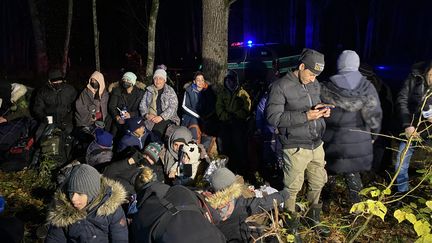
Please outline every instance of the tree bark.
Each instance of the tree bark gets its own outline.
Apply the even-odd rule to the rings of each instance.
[[[96,70],[99,71],[100,71],[100,65],[99,46],[99,34],[97,22],[97,11],[96,0],[94,0],[92,1],[93,19],[94,35],[94,39],[95,57],[95,62]]]
[[[207,80],[214,84],[216,89],[223,87],[223,81],[225,73],[227,69],[228,49],[228,32],[229,6],[234,1],[222,0],[203,0],[202,3],[203,15],[202,60],[204,72]]]
[[[152,0],[152,4],[149,18],[148,31],[148,45],[147,50],[148,50],[147,54],[146,71],[146,81],[148,78],[152,76],[154,67],[155,52],[155,48],[156,26],[159,7],[159,0]]]
[[[35,42],[36,60],[36,74],[41,75],[46,73],[48,69],[48,58],[46,46],[46,37],[39,16],[39,12],[36,4],[34,0],[28,0],[28,2],[32,23],[33,27],[33,31]]]
[[[67,71],[68,63],[69,58],[68,57],[69,50],[70,36],[72,24],[73,14],[73,0],[68,0],[68,16],[66,34],[64,46],[63,56],[62,73],[65,75]]]

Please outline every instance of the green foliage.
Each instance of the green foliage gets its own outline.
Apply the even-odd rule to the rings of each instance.
[[[371,214],[377,216],[383,220],[384,222],[384,218],[387,212],[387,207],[380,201],[368,200],[364,202],[360,202],[353,205],[350,211],[350,213],[354,213]]]

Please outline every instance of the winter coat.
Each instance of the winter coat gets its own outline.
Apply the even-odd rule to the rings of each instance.
[[[128,194],[131,195],[136,193],[134,188],[136,176],[140,173],[140,169],[138,163],[132,164],[128,163],[129,158],[125,158],[118,161],[114,161],[106,165],[102,173],[104,176],[113,180],[117,181],[122,184]]]
[[[211,87],[206,83],[208,85],[200,91],[197,90],[195,84],[190,84],[186,85],[185,91],[182,104],[183,112],[182,121],[182,125],[187,127],[193,124],[196,125],[206,121],[207,119],[211,119],[211,117],[214,113],[216,98],[214,93]]]
[[[306,112],[316,105],[321,103],[320,96],[320,85],[317,80],[308,84],[302,84],[298,77],[290,70],[286,75],[276,81],[272,84],[267,105],[267,112],[266,116],[269,123],[278,129],[279,137],[283,148],[295,148],[314,149],[321,145],[322,141],[321,138],[325,130],[325,122],[322,117],[317,120],[309,121],[308,122]]]
[[[425,97],[426,92],[429,88],[426,80],[424,76],[424,72],[427,67],[425,67],[426,63],[419,63],[414,65],[412,71],[409,75],[401,89],[397,97],[396,104],[396,110],[398,113],[401,124],[400,124],[403,129],[412,125],[415,126],[417,123],[420,113],[421,106]],[[426,105],[425,110],[429,110],[428,104]],[[431,103],[430,98],[427,102]]]
[[[95,141],[94,141],[88,146],[86,154],[86,163],[94,167],[95,166],[103,163],[110,162],[113,156],[112,147],[105,147],[100,145]]]
[[[219,93],[217,97],[216,108],[216,113],[220,121],[224,122],[228,122],[236,120],[246,121],[250,115],[251,107],[251,100],[249,94],[241,86],[233,92],[230,92],[227,88],[223,89],[220,94]]]
[[[31,97],[31,93],[33,89],[21,84],[17,83],[12,83],[11,86],[12,91],[11,92],[11,105],[9,110],[4,117],[9,121],[11,121],[18,118],[27,117],[31,117],[29,106]]]
[[[39,90],[37,92],[34,103],[33,110],[35,118],[42,122],[46,123],[46,116],[53,116],[54,123],[58,124],[61,128],[65,128],[67,126],[72,126],[73,114],[73,105],[77,95],[75,88],[70,85],[66,83],[62,83],[60,89],[57,90],[49,85],[45,85]]]
[[[91,76],[88,82],[89,82],[87,86],[81,93],[75,103],[76,107],[76,111],[75,116],[76,126],[80,127],[81,126],[86,127],[90,126],[94,124],[94,116],[97,111],[102,112],[102,121],[105,121],[108,116],[108,105],[109,95],[105,88],[105,83],[104,78],[102,74],[96,71]],[[96,90],[95,90],[90,86],[90,82],[91,78],[96,79],[99,84],[99,89],[98,91],[99,95],[99,99],[94,99]]]
[[[111,84],[109,88],[110,93],[110,97],[108,105],[108,111],[114,121],[117,115],[120,115],[118,109],[122,110],[125,106],[131,117],[136,117],[140,116],[139,112],[139,108],[142,97],[143,98],[145,86],[143,83],[139,82],[136,83],[131,92],[132,93],[127,93],[123,87],[119,86],[119,82],[114,82],[116,83]]]
[[[147,184],[138,192],[137,201],[138,212],[132,220],[131,231],[133,242],[147,243],[172,243],[170,242],[183,243],[203,242],[210,243],[221,243],[226,242],[224,237],[220,231],[204,217],[199,200],[195,193],[182,186],[176,186],[170,187],[159,182],[151,182]]]
[[[192,141],[192,135],[190,131],[185,127],[179,126],[171,135],[168,139],[168,149],[164,149],[161,153],[162,162],[164,166],[164,171],[167,175],[169,174],[171,170],[175,170],[178,166],[178,160],[179,162],[178,153],[179,152],[175,152],[173,146],[173,142],[178,139],[181,138],[185,140],[186,144]]]
[[[265,93],[263,97],[260,100],[257,106],[256,111],[256,127],[261,130],[262,134],[269,136],[270,135],[275,134],[275,128],[269,124],[266,118],[266,110],[265,110],[269,94]]]
[[[138,150],[143,150],[148,143],[150,143],[150,140],[152,140],[152,136],[150,131],[146,130],[144,135],[140,138],[130,132],[122,137],[118,145],[117,151],[120,152],[127,148],[128,147],[137,147],[140,149]]]
[[[103,243],[110,242],[128,242],[128,232],[126,219],[121,204],[125,202],[126,193],[124,189],[119,183],[106,178],[102,177],[101,182],[101,192],[93,201],[89,206],[89,210],[76,210],[73,206],[65,192],[59,191],[55,194],[54,202],[54,206],[50,211],[48,215],[48,221],[50,225],[46,239],[46,243],[55,242],[99,242]]]
[[[335,105],[333,110],[331,116],[325,119],[327,127],[323,138],[327,171],[333,174],[340,173],[347,173],[367,171],[371,169],[373,158],[373,152],[372,135],[369,133],[379,133],[381,128],[382,112],[378,95],[372,83],[371,83],[358,72],[348,72],[350,73],[338,74],[330,77],[330,82],[324,83],[321,90],[321,98],[323,102]],[[356,84],[351,86],[347,83]]]
[[[180,124],[180,120],[177,114],[178,102],[177,95],[172,87],[165,83],[161,96],[161,105],[162,113],[156,115],[161,116],[165,121],[170,120],[174,123],[178,125]],[[157,94],[157,92],[154,85],[149,85],[146,89],[143,97],[140,103],[139,108],[141,116],[145,117],[145,115],[149,114],[151,105],[153,100],[153,96]],[[147,120],[146,125],[146,129],[152,130],[154,123]]]
[[[249,190],[245,185],[238,182],[235,182],[230,186],[206,198],[207,201],[212,208],[218,211],[226,205],[234,202],[234,208],[230,216],[226,219],[222,221],[220,214],[213,214],[216,223],[218,222],[217,226],[222,232],[225,235],[227,242],[251,242],[248,226],[246,225],[245,221],[249,216],[273,209],[273,200],[276,200],[278,204],[282,203],[288,199],[289,195],[287,191],[282,191],[265,196],[262,198],[247,198],[242,195]]]

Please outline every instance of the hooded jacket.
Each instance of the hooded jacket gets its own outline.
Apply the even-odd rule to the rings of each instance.
[[[76,124],[78,127],[82,126],[87,127],[93,125],[94,123],[93,117],[97,111],[102,112],[102,120],[105,121],[108,115],[108,108],[107,110],[109,95],[105,88],[105,82],[102,73],[95,71],[91,76],[88,81],[86,88],[82,91],[75,103],[76,109],[75,118]],[[92,78],[96,80],[99,84],[99,89],[97,90],[91,87],[90,83]],[[95,99],[96,91],[98,91],[99,99]]]
[[[161,152],[161,156],[164,167],[164,173],[169,174],[171,170],[177,168],[179,159],[178,156],[178,152],[175,152],[173,146],[174,141],[178,139],[184,139],[184,140],[186,144],[192,141],[192,135],[190,131],[185,127],[179,126],[172,134],[169,138],[168,141],[168,149],[164,150]]]
[[[357,71],[339,73],[331,77],[329,82],[324,83],[321,90],[321,98],[323,102],[335,105],[331,117],[325,118],[326,124],[326,130],[323,138],[327,171],[334,174],[339,173],[348,173],[366,171],[371,169],[373,158],[373,151],[372,136],[370,133],[379,133],[381,127],[382,111],[378,95],[372,83],[369,81]]]
[[[206,86],[200,91],[196,90],[196,85],[192,83],[187,84],[185,87],[185,93],[183,98],[182,107],[183,108],[182,125],[187,126],[194,124],[198,124],[198,121],[204,121],[210,118],[214,114],[216,99],[216,97],[211,87],[210,87],[206,81]]]
[[[108,105],[108,111],[113,119],[118,115],[120,115],[117,108],[122,109],[126,107],[128,112],[130,113],[131,117],[139,117],[139,106],[142,98],[144,94],[145,86],[142,82],[137,81],[133,88],[131,93],[127,93],[125,89],[121,87],[119,82],[112,83],[109,87],[110,97]]]
[[[110,162],[113,156],[112,147],[104,147],[100,145],[95,141],[94,141],[88,146],[86,154],[86,163],[94,167],[97,165],[105,163]]]
[[[235,120],[241,120],[245,121],[250,116],[251,108],[251,100],[249,94],[241,87],[240,87],[237,75],[234,71],[231,70],[230,69],[225,78],[224,83],[225,88],[217,95],[216,108],[216,113],[220,121],[225,122],[229,122]],[[234,87],[230,87],[228,83],[228,77],[231,77],[235,82]]]
[[[46,239],[46,243],[55,242],[99,242],[103,243],[110,242],[128,242],[128,232],[126,220],[121,204],[125,202],[126,194],[125,190],[118,182],[102,177],[101,182],[101,189],[100,193],[90,204],[87,210],[76,210],[73,206],[65,192],[61,191],[56,192],[54,199],[54,205],[48,214],[48,221],[50,225]]]
[[[324,133],[325,127],[325,122],[323,118],[308,122],[306,113],[314,106],[321,103],[320,96],[320,85],[317,80],[308,84],[302,84],[298,77],[290,70],[287,74],[272,84],[271,89],[267,103],[267,112],[266,116],[270,125],[277,128],[280,140],[284,148],[295,148],[314,149],[321,145],[322,141],[321,138]]]
[[[273,208],[273,200],[276,200],[278,204],[282,203],[288,199],[289,195],[287,191],[282,191],[265,196],[262,198],[251,197],[253,198],[247,198],[243,195],[249,193],[249,189],[243,184],[237,181],[228,187],[206,198],[206,199],[209,204],[216,212],[225,206],[230,203],[234,203],[234,208],[230,216],[226,220],[222,221],[220,214],[212,215],[216,222],[220,222],[216,225],[222,232],[225,235],[227,242],[251,242],[250,235],[248,231],[248,227],[245,222],[248,217],[252,215],[264,212]]]
[[[156,115],[161,116],[165,121],[170,120],[177,125],[180,125],[180,120],[177,114],[178,102],[177,95],[172,87],[165,83],[161,96],[161,107],[162,113]],[[150,113],[150,109],[155,95],[158,95],[154,85],[149,85],[146,89],[143,97],[139,105],[139,109],[142,117],[146,116],[145,115]],[[152,130],[155,123],[146,120],[146,129]]]

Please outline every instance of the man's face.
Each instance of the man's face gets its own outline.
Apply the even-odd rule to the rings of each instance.
[[[194,81],[194,82],[197,86],[198,90],[202,90],[204,88],[205,82],[203,75],[197,75],[197,76]]]
[[[157,76],[153,79],[154,83],[154,84],[157,90],[162,90],[160,89],[164,88],[165,82],[166,84],[166,80],[161,77]]]
[[[426,74],[426,80],[428,85],[431,86],[432,86],[432,67]]]
[[[298,71],[300,81],[304,84],[308,84],[314,82],[316,79],[317,75],[312,72],[308,69],[306,69],[305,65],[302,63],[299,67],[299,73]]]
[[[185,143],[177,141],[173,143],[173,148],[174,152],[178,152],[181,146],[183,146]]]
[[[140,137],[144,135],[145,133],[145,128],[143,127],[139,127],[139,128],[135,130],[135,133],[139,135]]]
[[[79,210],[81,210],[85,207],[87,206],[88,200],[88,196],[85,194],[78,193],[74,192],[76,193],[72,193],[70,197],[70,200],[75,208]]]

